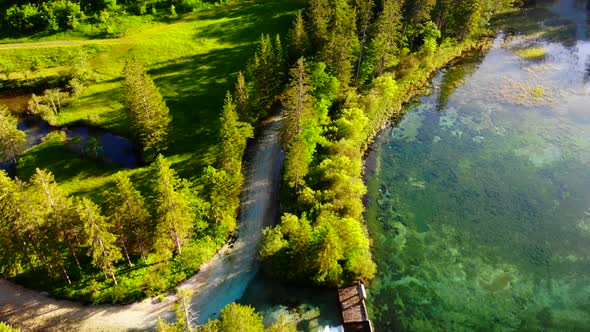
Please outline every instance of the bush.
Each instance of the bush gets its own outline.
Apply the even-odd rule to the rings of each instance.
[[[186,274],[191,275],[195,274],[199,269],[202,264],[212,257],[215,252],[215,245],[212,243],[196,243],[192,242],[183,247],[182,254],[175,258],[175,262],[178,268]]]

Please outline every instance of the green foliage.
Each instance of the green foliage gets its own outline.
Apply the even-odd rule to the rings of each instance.
[[[54,32],[60,30],[68,29],[74,27],[79,19],[83,17],[83,14],[78,3],[72,2],[68,0],[57,0],[53,1],[43,2],[40,4],[30,3],[26,3],[22,5],[14,5],[7,9],[4,19],[4,24],[15,31],[22,33],[28,33],[42,31]]]
[[[100,208],[87,198],[82,198],[77,205],[77,211],[83,225],[87,244],[91,252],[92,264],[111,276],[116,286],[117,284],[114,268],[114,264],[118,261],[122,259],[121,250],[115,244],[116,240],[116,236],[110,232],[111,225],[107,224],[107,218],[101,215]]]
[[[132,125],[135,134],[142,146],[145,160],[151,160],[159,153],[167,149],[169,129],[171,119],[168,109],[157,87],[147,73],[142,64],[134,60],[129,60],[126,64],[124,71],[125,80],[123,86],[125,94],[125,103]]]
[[[15,162],[20,153],[23,151],[26,143],[26,134],[17,128],[18,119],[12,115],[4,105],[0,105],[0,160],[8,160]]]
[[[220,319],[210,321],[199,330],[206,331],[235,332],[261,332],[265,330],[262,322],[262,316],[255,312],[255,309],[249,306],[246,306],[235,303],[229,303],[221,312]]]
[[[170,163],[160,154],[155,163],[155,170],[158,174],[156,188],[157,222],[155,244],[156,250],[159,256],[166,260],[170,259],[174,250],[178,254],[182,254],[182,247],[191,237],[194,226],[194,207],[191,203],[191,199],[190,184],[185,181],[181,181],[170,167]]]
[[[279,92],[283,83],[285,73],[284,64],[285,55],[282,48],[280,39],[278,34],[273,42],[268,34],[263,34],[259,39],[258,48],[248,69],[251,85],[250,92],[251,103],[249,119],[251,122],[268,115],[271,106]]]
[[[111,200],[109,205],[112,210],[110,221],[113,223],[115,232],[117,234],[118,242],[123,250],[129,265],[132,266],[130,255],[139,254],[145,259],[146,254],[150,247],[150,237],[151,229],[150,215],[145,205],[145,201],[140,192],[135,189],[128,176],[123,173],[118,173],[115,177],[116,184],[115,189],[110,196]]]
[[[0,321],[0,332],[19,332],[22,330],[15,328],[11,327],[11,326],[4,322]]]
[[[145,167],[134,170],[125,170],[76,156],[68,147],[66,137],[57,132],[51,134],[39,145],[26,151],[19,160],[17,175],[28,180],[38,166],[51,170],[64,193],[85,197],[99,203],[102,211],[108,214],[108,223],[121,223],[124,198],[114,175],[120,171],[134,181],[132,187],[145,198],[144,207],[155,218],[148,218],[148,235],[145,244],[148,249],[143,256],[136,234],[113,227],[110,231],[117,236],[116,244],[125,258],[124,234],[129,258],[114,265],[117,286],[111,278],[106,280],[101,270],[90,265],[90,250],[84,241],[82,227],[73,227],[81,241],[70,241],[80,264],[80,270],[67,243],[56,236],[52,245],[39,238],[26,243],[39,243],[40,255],[35,254],[33,247],[24,248],[22,238],[16,238],[12,243],[21,247],[3,251],[11,242],[0,239],[0,253],[10,253],[0,273],[27,286],[48,292],[55,296],[97,303],[125,303],[169,289],[189,276],[226,241],[228,232],[234,230],[240,190],[235,181],[238,176],[222,170],[221,136],[220,101],[228,87],[228,77],[235,75],[253,49],[256,35],[269,31],[283,31],[299,6],[300,2],[265,2],[222,8],[203,13],[185,15],[173,24],[151,18],[125,15],[122,10],[132,13],[125,3],[81,1],[81,6],[88,16],[71,31],[48,35],[41,33],[33,36],[51,45],[29,43],[4,47],[0,50],[3,75],[10,74],[10,80],[0,80],[2,88],[21,87],[33,90],[59,87],[62,92],[71,91],[72,103],[65,104],[57,111],[49,110],[47,118],[59,126],[71,126],[77,123],[91,123],[119,134],[131,136],[130,123],[122,104],[122,67],[129,54],[146,63],[155,82],[168,103],[174,118],[170,135],[175,144],[167,151],[172,167],[185,177],[190,177],[206,201],[197,198],[194,188],[187,189],[193,211],[192,217],[193,233],[185,242],[181,253],[165,264],[153,250],[157,196],[154,192],[156,173]],[[247,24],[248,33],[242,33],[245,26],[227,18],[236,16],[260,17],[254,24]],[[59,39],[111,36],[124,33],[127,38],[108,40],[83,40],[53,41]],[[203,178],[199,177],[202,167],[213,164],[221,166],[219,170],[206,172]],[[250,77],[244,77],[247,95],[255,96]],[[157,12],[166,16],[170,4],[158,4]],[[67,283],[59,261],[63,261],[72,285]],[[271,42],[279,55],[285,53],[275,39]],[[48,226],[42,218],[38,234],[44,234]],[[44,268],[42,259],[46,255],[50,273]],[[28,41],[24,37],[18,40],[3,38],[3,42]],[[175,1],[177,13],[186,10]],[[25,192],[34,192],[33,188],[25,184]],[[80,220],[73,208],[72,220]],[[245,128],[241,118],[236,127]],[[234,163],[242,157],[236,153]],[[68,78],[58,78],[65,72]],[[69,81],[73,85],[64,90]],[[53,107],[48,99],[46,106]],[[59,251],[59,257],[52,256]]]

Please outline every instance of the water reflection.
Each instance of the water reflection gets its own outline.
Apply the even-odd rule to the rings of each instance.
[[[38,117],[26,113],[26,108],[29,97],[26,95],[12,95],[4,93],[0,95],[0,103],[6,105],[12,113],[19,117],[18,128],[26,133],[27,137],[26,149],[34,147],[42,143],[43,139],[50,133],[58,131],[63,131],[67,138],[67,146],[70,147],[75,154],[81,157],[91,157],[107,163],[127,168],[134,168],[138,166],[139,160],[137,156],[136,150],[131,140],[121,136],[115,135],[105,130],[80,126],[57,128],[52,126]],[[14,175],[16,170],[14,165],[6,161],[0,161],[0,169],[7,170],[10,175]]]

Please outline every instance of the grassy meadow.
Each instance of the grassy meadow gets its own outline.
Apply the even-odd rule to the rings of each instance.
[[[82,124],[103,128],[130,138],[129,124],[122,101],[122,70],[126,59],[133,57],[144,62],[170,109],[172,117],[171,141],[166,154],[180,175],[196,181],[205,165],[215,165],[218,160],[219,122],[225,91],[232,90],[238,70],[243,70],[255,51],[256,42],[262,33],[283,34],[290,28],[295,13],[304,6],[301,0],[286,1],[249,1],[182,16],[175,20],[166,22],[151,22],[140,29],[136,29],[117,39],[53,41],[49,38],[32,43],[0,45],[0,58],[10,61],[15,69],[7,76],[12,80],[55,76],[75,70],[77,66],[87,67],[94,77],[93,83],[85,88],[81,97],[55,117],[47,120],[58,127]],[[18,175],[26,180],[37,167],[47,169],[54,173],[58,182],[72,194],[100,197],[108,187],[111,175],[122,169],[79,158],[57,140],[50,140],[25,152],[19,164]],[[152,176],[146,167],[128,171],[136,182],[146,183]]]

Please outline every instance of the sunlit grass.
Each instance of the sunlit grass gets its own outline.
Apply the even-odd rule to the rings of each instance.
[[[181,176],[197,181],[206,165],[218,165],[219,120],[225,92],[232,89],[237,72],[244,69],[249,58],[253,55],[257,41],[262,33],[283,34],[290,28],[293,16],[305,4],[300,0],[285,1],[266,1],[248,2],[197,13],[191,13],[171,22],[151,22],[142,29],[135,29],[119,39],[88,41],[84,44],[0,50],[0,58],[8,58],[20,69],[14,76],[31,71],[31,65],[37,65],[35,73],[45,73],[69,70],[79,59],[85,59],[87,65],[97,79],[85,89],[81,97],[52,120],[58,126],[69,126],[82,123],[104,128],[130,137],[129,125],[122,102],[122,69],[127,58],[134,57],[144,62],[169,107],[172,118],[171,142],[166,153]],[[35,164],[50,169],[68,188],[70,192],[97,195],[104,191],[105,180],[118,170],[100,165],[81,165],[75,157],[62,152],[59,158],[49,158],[45,148],[27,151],[21,175],[29,175]],[[92,176],[78,176],[78,172],[84,172],[85,167],[102,170]],[[140,180],[149,182],[151,173],[147,172]],[[65,162],[75,166],[64,171],[62,167]]]

